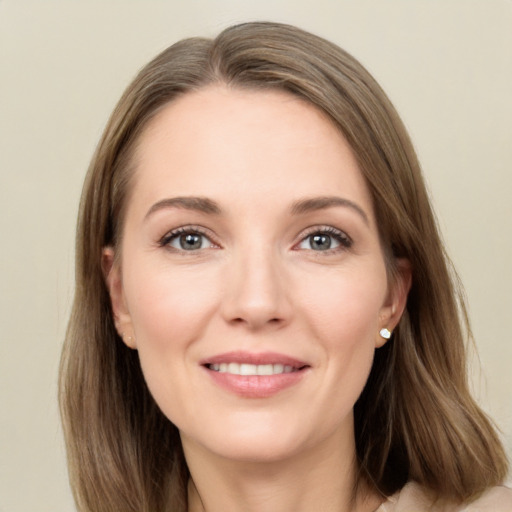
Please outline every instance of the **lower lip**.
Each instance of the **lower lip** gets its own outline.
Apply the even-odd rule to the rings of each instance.
[[[216,384],[228,391],[242,397],[251,398],[268,398],[282,391],[299,383],[302,379],[307,371],[307,369],[302,369],[294,372],[270,375],[257,375],[245,376],[215,371],[205,367],[205,369],[209,374]]]

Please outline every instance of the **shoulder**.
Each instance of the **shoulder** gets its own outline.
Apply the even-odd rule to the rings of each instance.
[[[485,492],[481,497],[461,510],[465,512],[485,512],[489,511],[496,512],[512,512],[512,489],[507,486],[503,485],[494,487]]]
[[[419,485],[415,483],[408,483],[402,490],[389,498],[376,512],[409,512],[413,511],[418,512],[512,512],[512,489],[505,485],[494,487],[488,490],[476,500],[471,503],[463,505],[449,505],[437,503],[427,491]]]

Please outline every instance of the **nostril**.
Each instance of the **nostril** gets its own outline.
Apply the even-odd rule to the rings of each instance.
[[[266,319],[262,316],[257,317],[253,315],[248,315],[247,318],[241,317],[236,317],[229,320],[230,325],[246,325],[251,328],[256,328],[263,327],[264,325],[277,327],[283,324],[284,319],[277,317],[273,317]]]

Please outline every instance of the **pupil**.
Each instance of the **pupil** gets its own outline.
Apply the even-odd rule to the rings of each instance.
[[[316,250],[326,250],[330,248],[331,246],[331,237],[327,235],[321,234],[315,234],[317,235],[312,235],[311,240],[311,247]]]
[[[201,248],[201,235],[196,234],[192,234],[187,234],[181,235],[180,240],[180,244],[184,250],[189,250],[197,249]]]

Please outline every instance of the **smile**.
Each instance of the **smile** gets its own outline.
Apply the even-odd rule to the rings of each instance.
[[[206,360],[201,361],[201,365],[208,373],[213,382],[223,390],[245,398],[268,398],[298,384],[311,370],[311,366],[304,362],[283,354],[269,353],[250,353],[242,351],[236,351],[211,357]]]
[[[262,364],[258,365],[254,364],[224,363],[214,364],[208,365],[208,369],[222,373],[228,373],[233,375],[250,376],[260,375],[261,376],[267,376],[286,373],[291,373],[299,370],[290,365],[276,364]]]

